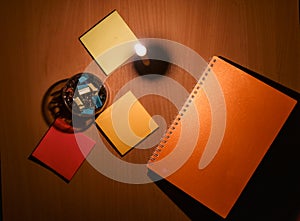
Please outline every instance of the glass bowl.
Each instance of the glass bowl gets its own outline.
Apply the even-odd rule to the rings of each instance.
[[[89,117],[94,116],[100,113],[104,109],[108,99],[108,93],[106,88],[102,81],[96,76],[90,73],[79,73],[70,78],[62,89],[62,98],[66,107],[71,113],[81,117]]]

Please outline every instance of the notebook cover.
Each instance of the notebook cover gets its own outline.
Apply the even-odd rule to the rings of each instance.
[[[159,127],[142,105],[133,94],[131,91],[129,91],[106,109],[97,117],[96,122],[99,127],[104,133],[106,136],[116,148],[121,155],[124,155],[131,149],[139,143]]]
[[[121,65],[128,59],[135,54],[134,45],[138,42],[137,38],[131,30],[123,19],[115,9],[113,12],[108,15],[97,24],[80,37],[79,39],[84,46],[93,58],[94,58],[106,75],[108,75]]]
[[[31,156],[47,166],[61,176],[67,181],[70,181],[83,162],[86,157],[89,153],[95,144],[95,141],[86,136],[82,133],[66,133],[57,129],[54,123],[49,129],[44,136],[34,151]],[[56,122],[60,120],[57,118]]]
[[[149,161],[148,168],[182,190],[189,195],[224,218],[227,216],[236,201],[288,117],[297,101],[253,77],[218,57],[214,57],[184,105],[182,109],[162,139]],[[218,95],[218,90],[223,92]]]

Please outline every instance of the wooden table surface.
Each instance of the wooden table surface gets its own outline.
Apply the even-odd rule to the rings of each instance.
[[[300,49],[299,4],[297,0],[280,1],[276,0],[229,0],[225,1],[215,0],[156,0],[146,1],[142,0],[78,1],[65,0],[41,1],[34,0],[22,1],[15,0],[2,3],[1,10],[1,48],[2,52],[1,67],[1,127],[0,131],[1,143],[2,216],[4,221],[26,220],[187,220],[191,217],[182,210],[154,183],[136,185],[119,182],[109,178],[95,170],[86,160],[69,184],[65,182],[53,173],[28,159],[28,157],[49,127],[43,116],[41,109],[44,94],[54,84],[84,70],[91,63],[92,59],[77,38],[115,8],[139,38],[162,38],[178,42],[192,48],[207,61],[214,55],[220,55],[300,93]],[[160,104],[169,103],[151,96],[141,101],[151,114],[160,114],[166,118],[169,123],[176,113],[176,108],[168,104],[163,109]],[[133,77],[127,66],[115,72],[110,85],[113,96],[124,83]],[[192,88],[193,81],[187,80],[183,77],[179,77],[179,81],[187,88]],[[169,71],[175,77],[182,71],[173,66]],[[127,160],[139,161],[138,157],[127,156]],[[203,217],[203,220],[213,220],[218,217]]]

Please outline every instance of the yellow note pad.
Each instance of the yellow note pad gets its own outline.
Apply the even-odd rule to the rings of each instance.
[[[127,60],[135,54],[134,46],[138,41],[137,37],[134,34],[122,18],[117,11],[114,11],[106,17],[79,38],[80,40],[91,55],[96,61],[102,69],[106,75],[110,74],[112,72],[121,65]]]
[[[101,113],[96,120],[97,124],[107,137],[113,144],[117,149],[121,155],[123,155],[153,132],[159,127],[142,105],[133,94],[131,91],[129,91]]]

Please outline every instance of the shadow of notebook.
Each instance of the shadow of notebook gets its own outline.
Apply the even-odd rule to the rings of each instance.
[[[300,210],[300,176],[297,169],[300,157],[297,153],[297,149],[300,145],[299,137],[300,106],[298,102],[265,155],[249,181],[245,187],[227,216],[226,220],[255,220],[259,219],[270,220],[295,220]],[[219,216],[190,196],[171,182],[167,178],[156,182],[157,186],[165,193],[185,212],[187,216],[193,220],[197,219],[210,220],[225,220],[220,216]],[[293,91],[256,73],[230,61],[228,59],[219,57],[224,61],[238,68],[248,74],[282,92],[300,102],[300,97],[299,93]],[[157,174],[149,170],[149,176],[157,180]]]

